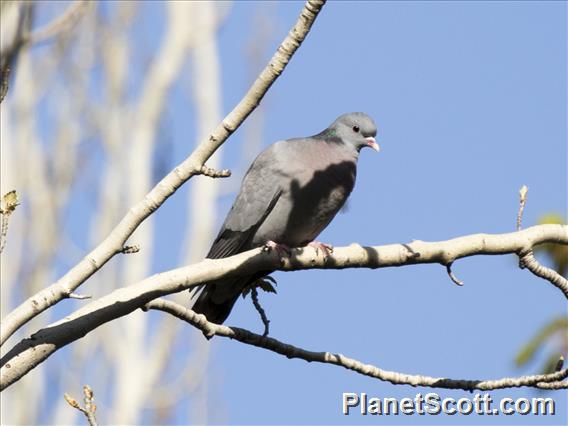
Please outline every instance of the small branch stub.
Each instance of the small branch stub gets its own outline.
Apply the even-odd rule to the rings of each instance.
[[[563,356],[560,356],[555,367],[555,372],[561,371],[564,365],[564,361],[565,361]]]
[[[71,292],[68,296],[69,298],[81,300],[93,298],[92,297],[91,295],[85,295]]]
[[[517,231],[521,230],[522,226],[522,218],[526,202],[528,190],[528,186],[524,185],[520,188],[519,193],[519,210],[518,210],[516,226]]]
[[[217,170],[208,167],[204,165],[203,165],[200,172],[203,175],[214,178],[222,178],[229,177],[231,176],[231,172],[229,169]]]
[[[456,277],[451,268],[453,263],[454,262],[451,262],[446,265],[446,268],[448,275],[453,282],[457,285],[459,286],[463,286],[464,284],[464,282]]]
[[[121,253],[126,254],[134,254],[139,252],[140,250],[140,245],[136,244],[132,245],[127,245],[122,247]]]

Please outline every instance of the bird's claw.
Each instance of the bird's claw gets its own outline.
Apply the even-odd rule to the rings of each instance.
[[[333,252],[333,247],[332,245],[316,241],[312,241],[307,245],[314,248],[316,252],[316,255],[319,255],[320,249],[324,258],[325,258],[329,257]]]
[[[284,263],[284,258],[287,257],[289,258],[291,255],[291,248],[284,244],[277,243],[269,239],[263,247],[263,251],[269,252],[274,249],[277,253],[281,261],[281,263]]]

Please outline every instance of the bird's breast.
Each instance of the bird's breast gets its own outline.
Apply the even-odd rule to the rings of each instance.
[[[255,243],[262,244],[269,240],[295,247],[304,245],[314,239],[329,223],[344,204],[355,183],[356,166],[354,161],[342,160],[344,161],[328,162],[325,166],[313,168],[300,167],[291,175],[282,189],[282,195],[256,234]]]

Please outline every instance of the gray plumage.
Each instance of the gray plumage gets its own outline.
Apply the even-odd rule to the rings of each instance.
[[[212,259],[228,257],[253,248],[265,245],[269,240],[290,247],[304,246],[314,240],[329,223],[344,204],[352,190],[355,182],[358,154],[362,147],[369,146],[379,150],[374,138],[377,130],[374,121],[365,113],[350,113],[339,116],[326,130],[312,137],[291,139],[274,143],[258,155],[245,175],[239,192],[207,256]],[[231,278],[214,282],[203,287],[192,309],[205,315],[209,321],[220,324],[225,321],[242,290],[249,284],[273,271],[262,271],[252,276]]]

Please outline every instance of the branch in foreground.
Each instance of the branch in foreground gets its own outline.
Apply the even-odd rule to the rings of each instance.
[[[194,152],[160,181],[142,200],[135,204],[106,238],[82,260],[57,281],[28,299],[7,315],[0,330],[0,346],[4,343],[13,333],[37,315],[65,298],[97,271],[116,254],[120,253],[127,240],[143,221],[162,205],[176,190],[194,175],[203,174],[204,163],[244,121],[257,106],[273,83],[280,75],[309,32],[311,27],[324,4],[326,0],[308,0],[304,6],[298,19],[269,62],[243,98],[208,137],[200,143]]]
[[[201,330],[204,334],[221,336],[230,338],[246,344],[269,350],[289,358],[298,358],[310,362],[333,364],[382,381],[387,381],[393,384],[452,389],[462,389],[468,391],[480,390],[484,391],[525,386],[531,387],[552,386],[566,386],[567,382],[561,382],[568,377],[568,368],[551,374],[527,376],[494,380],[471,380],[440,378],[418,375],[412,375],[383,370],[375,366],[358,361],[340,354],[333,354],[329,352],[314,352],[281,342],[273,338],[262,336],[240,328],[218,325],[207,321],[204,315],[198,314],[172,301],[161,299],[156,299],[145,305],[144,310],[152,309],[166,312],[188,323]]]
[[[157,274],[127,287],[120,288],[86,305],[63,319],[40,330],[29,338],[19,341],[0,361],[0,391],[18,380],[62,347],[84,336],[101,325],[130,313],[156,298],[185,290],[197,285],[224,278],[251,274],[256,271],[265,270],[338,269],[351,268],[378,268],[425,263],[438,263],[445,265],[459,258],[483,254],[490,255],[518,253],[539,244],[550,242],[568,245],[568,225],[547,224],[531,227],[521,231],[504,234],[476,234],[439,242],[414,241],[408,244],[395,244],[371,247],[364,247],[354,244],[348,247],[335,248],[333,254],[327,257],[319,256],[313,248],[294,249],[283,265],[280,256],[274,251],[268,253],[258,248],[225,259],[206,259],[198,263]]]

